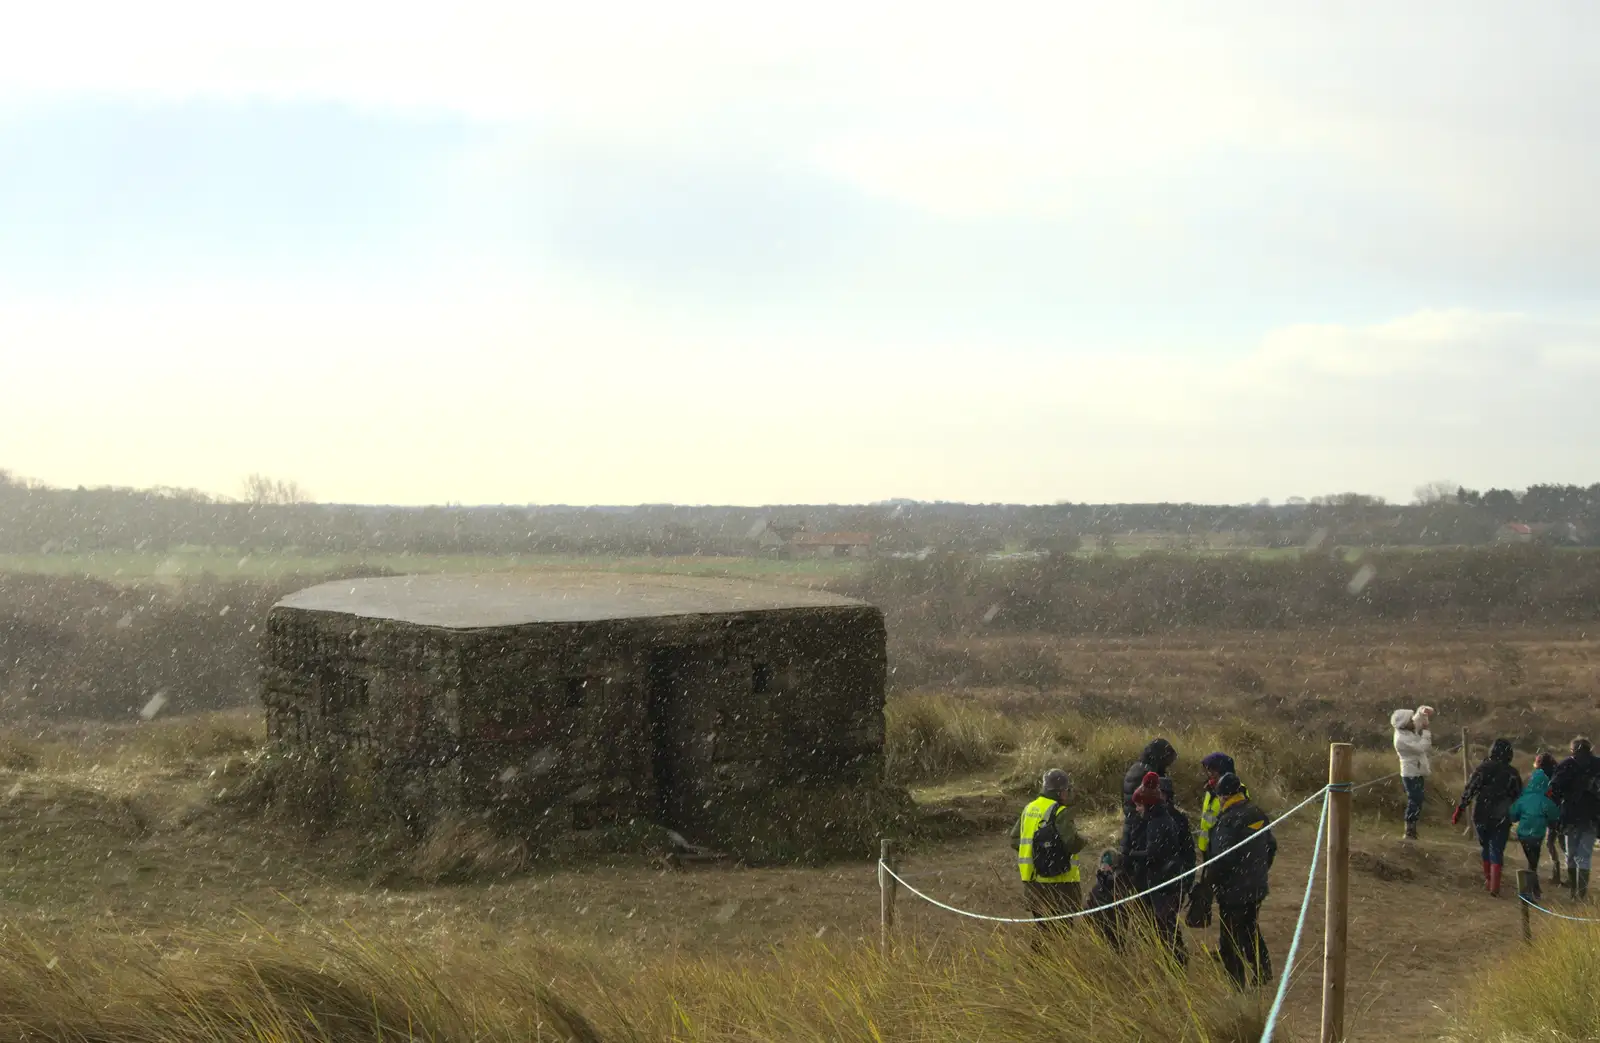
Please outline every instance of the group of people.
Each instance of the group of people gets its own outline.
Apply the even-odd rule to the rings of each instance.
[[[1451,816],[1456,825],[1469,806],[1480,849],[1485,890],[1494,897],[1501,895],[1504,854],[1514,831],[1532,876],[1532,898],[1543,898],[1538,873],[1543,851],[1551,854],[1551,883],[1561,887],[1563,860],[1567,869],[1566,888],[1572,901],[1587,901],[1592,858],[1600,819],[1600,763],[1588,738],[1580,736],[1571,740],[1567,757],[1558,763],[1552,752],[1539,750],[1526,783],[1516,768],[1513,742],[1504,738],[1494,740],[1488,754],[1469,777]],[[1403,781],[1408,797],[1405,839],[1416,841],[1425,798],[1426,780],[1432,773],[1432,708],[1425,706],[1412,710],[1396,710],[1390,717]]]
[[[1167,739],[1151,741],[1128,770],[1123,783],[1123,825],[1119,848],[1102,853],[1088,898],[1095,928],[1114,944],[1120,944],[1132,916],[1145,916],[1178,962],[1186,962],[1187,954],[1179,919],[1195,930],[1219,922],[1219,959],[1238,987],[1270,982],[1273,966],[1257,920],[1277,848],[1268,816],[1253,803],[1231,757],[1219,751],[1201,758],[1205,776],[1198,827],[1178,805],[1170,772],[1179,753]],[[1039,796],[1024,809],[1011,837],[1030,915],[1041,917],[1059,916],[1083,909],[1082,877],[1079,856],[1088,843],[1078,831],[1068,802],[1073,782],[1067,772],[1056,767],[1043,774]],[[1132,894],[1141,898],[1110,910],[1098,908]],[[1051,936],[1061,922],[1042,922],[1041,942]],[[1243,842],[1264,830],[1266,835],[1253,843]],[[1200,873],[1177,878],[1199,865]]]
[[[1272,962],[1257,921],[1277,851],[1269,816],[1254,804],[1231,756],[1222,752],[1209,753],[1200,762],[1205,774],[1197,824],[1178,804],[1171,774],[1179,753],[1169,740],[1157,737],[1146,746],[1123,780],[1123,823],[1119,848],[1102,853],[1087,897],[1094,927],[1119,946],[1132,917],[1143,916],[1180,964],[1188,958],[1179,920],[1194,930],[1219,922],[1218,958],[1236,986],[1263,985],[1272,980]],[[1533,897],[1539,897],[1538,870],[1546,846],[1551,854],[1553,884],[1561,885],[1564,859],[1571,899],[1587,900],[1592,856],[1600,823],[1600,761],[1587,738],[1577,737],[1561,762],[1545,750],[1537,755],[1526,783],[1516,768],[1512,741],[1498,738],[1467,781],[1450,820],[1456,825],[1469,806],[1481,851],[1485,890],[1492,896],[1501,895],[1504,854],[1514,830],[1534,879]],[[1053,768],[1043,774],[1039,795],[1024,808],[1011,837],[1030,916],[1061,917],[1085,909],[1080,856],[1088,842],[1078,830],[1070,804],[1073,780],[1065,770]],[[1407,802],[1404,840],[1417,841],[1432,764],[1432,706],[1394,711],[1390,720]],[[1040,944],[1047,944],[1063,921],[1041,921]],[[1135,894],[1138,900],[1106,910],[1105,905]]]

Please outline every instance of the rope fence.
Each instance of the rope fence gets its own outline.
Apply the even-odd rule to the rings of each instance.
[[[1312,857],[1296,926],[1280,977],[1277,991],[1264,1027],[1261,1043],[1271,1043],[1280,1017],[1304,930],[1322,847],[1328,815],[1329,801],[1324,799],[1318,825]],[[1324,797],[1334,787],[1324,787]]]
[[[1529,896],[1525,894],[1519,894],[1518,898],[1529,907],[1541,913],[1561,920],[1582,923],[1600,923],[1600,918],[1589,918],[1572,916],[1548,909],[1540,905]]]
[[[964,918],[996,924],[1039,924],[1071,920],[1106,912],[1162,892],[1203,871],[1208,863],[1242,849],[1317,801],[1322,802],[1310,863],[1292,938],[1260,1039],[1261,1043],[1272,1043],[1283,1009],[1306,926],[1318,868],[1326,850],[1328,919],[1323,962],[1323,1040],[1343,1039],[1344,991],[1350,825],[1350,800],[1353,794],[1402,776],[1398,771],[1359,783],[1349,782],[1350,750],[1348,743],[1330,746],[1330,781],[1253,834],[1195,866],[1156,885],[1090,908],[1052,915],[1019,917],[997,916],[960,908],[921,891],[897,872],[890,859],[891,841],[884,840],[884,854],[876,865],[884,892],[886,952],[892,919],[894,887],[899,887],[934,907]],[[1525,941],[1531,941],[1530,912],[1535,911],[1562,921],[1596,924],[1600,919],[1574,916],[1543,907],[1519,882],[1518,897],[1523,904],[1523,932]],[[1439,753],[1446,755],[1467,749],[1465,741]]]
[[[913,895],[934,906],[957,915],[981,921],[1008,924],[1031,924],[1070,920],[1113,909],[1159,892],[1203,870],[1203,863],[1145,890],[1096,907],[1067,913],[1040,917],[1000,917],[961,909],[934,898],[917,889],[898,874],[887,863],[880,859],[879,868]],[[1219,858],[1242,848],[1269,832],[1275,827],[1325,794],[1327,787],[1323,787],[1246,839],[1210,857]]]

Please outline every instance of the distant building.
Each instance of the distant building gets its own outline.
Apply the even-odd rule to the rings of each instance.
[[[262,695],[271,738],[311,754],[347,750],[358,755],[332,759],[349,786],[367,790],[421,823],[451,809],[493,813],[530,838],[652,821],[730,853],[768,860],[839,846],[838,823],[797,812],[795,806],[824,807],[829,796],[868,800],[882,784],[886,668],[884,620],[878,608],[833,594],[782,585],[685,577],[561,574],[527,577],[501,574],[384,577],[324,583],[288,596],[273,606],[266,625]]]
[[[751,527],[745,536],[758,553],[788,557],[861,557],[870,553],[874,540],[873,534],[856,532],[811,532],[803,525],[779,525],[763,520]]]
[[[1524,523],[1508,523],[1501,526],[1496,535],[1496,542],[1503,543],[1531,543],[1534,539],[1534,530],[1532,526]]]
[[[823,558],[834,557],[863,557],[871,552],[874,537],[868,533],[850,533],[846,532],[826,533],[798,532],[788,540],[787,547],[793,555]]]

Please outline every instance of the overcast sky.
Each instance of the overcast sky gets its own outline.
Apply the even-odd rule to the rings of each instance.
[[[0,43],[0,467],[58,484],[186,485],[230,494],[252,470],[299,480],[322,500],[387,502],[854,502],[898,496],[986,501],[1240,501],[1356,489],[1403,499],[1420,483],[1445,477],[1480,486],[1600,479],[1600,4],[1572,3],[1050,4],[912,9],[903,4],[670,4],[388,3],[55,2],[12,11]]]

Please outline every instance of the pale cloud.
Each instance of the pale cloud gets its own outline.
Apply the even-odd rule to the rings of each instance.
[[[789,11],[744,3],[538,5],[478,0],[433,7],[287,0],[252,13],[196,0],[33,4],[0,35],[0,121],[21,114],[46,126],[24,138],[41,163],[22,183],[49,215],[0,267],[31,290],[0,285],[0,385],[20,389],[0,430],[0,464],[56,481],[190,484],[224,491],[251,469],[288,474],[330,498],[379,500],[853,500],[895,495],[981,499],[1247,499],[1357,487],[1397,495],[1437,473],[1487,485],[1526,483],[1531,441],[1549,478],[1591,480],[1600,351],[1592,289],[1600,275],[1600,209],[1585,204],[1600,176],[1600,66],[1588,55],[1598,17],[1589,6],[1444,3],[1326,7],[1245,2],[1205,12],[1175,3],[1015,5],[990,14],[883,3],[820,3]],[[172,135],[125,185],[119,147],[52,150],[50,112],[71,105],[105,107],[59,137],[116,138],[122,106],[176,113]],[[242,129],[265,108],[284,124],[242,172],[197,110]],[[321,134],[346,143],[355,123],[384,130],[307,173],[303,113],[332,110]]]

